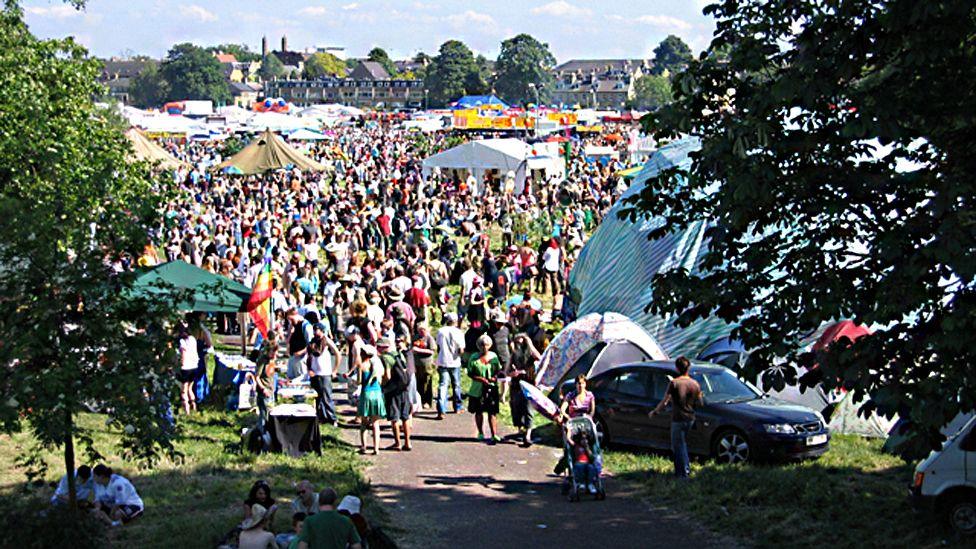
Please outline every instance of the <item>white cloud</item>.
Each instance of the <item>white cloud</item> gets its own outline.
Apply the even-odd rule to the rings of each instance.
[[[326,15],[328,9],[324,6],[309,6],[299,10],[298,13],[300,15],[310,17],[320,17]]]
[[[531,10],[532,14],[543,15],[547,15],[557,17],[579,17],[591,15],[592,11],[586,8],[576,6],[564,0],[557,0]]]
[[[179,13],[185,17],[195,19],[204,22],[210,22],[215,21],[218,19],[217,15],[201,6],[197,5],[181,5],[179,8]]]
[[[58,19],[64,19],[71,18],[83,15],[83,12],[69,5],[55,5],[48,7],[27,7],[26,10],[27,13],[35,16]]]
[[[354,2],[352,3],[346,4],[342,6],[341,7],[342,10],[348,11],[357,9],[360,5],[359,3]]]
[[[476,12],[472,10],[468,10],[462,13],[450,15],[445,18],[445,20],[454,25],[459,27],[468,25],[495,26],[496,22],[494,18],[487,14]]]
[[[691,25],[685,21],[675,17],[664,15],[645,15],[637,18],[637,22],[655,27],[664,30],[677,30],[679,31],[691,29]]]

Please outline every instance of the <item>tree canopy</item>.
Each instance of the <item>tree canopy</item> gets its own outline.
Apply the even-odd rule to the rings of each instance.
[[[240,62],[251,62],[261,60],[261,54],[250,50],[246,44],[225,43],[207,48],[207,52],[214,53],[221,52],[231,54]]]
[[[95,82],[100,70],[98,62],[73,40],[39,40],[30,34],[17,5],[9,4],[0,11],[0,65],[9,69],[0,73],[0,181],[0,296],[0,393],[0,431],[9,433],[27,428],[42,447],[64,447],[65,471],[73,471],[76,440],[92,460],[100,458],[91,433],[74,420],[82,406],[96,406],[106,414],[108,427],[117,431],[127,456],[152,463],[161,452],[174,453],[172,439],[177,433],[170,413],[169,396],[174,394],[172,336],[168,323],[174,320],[173,300],[139,298],[130,293],[134,274],[115,271],[110,267],[127,253],[140,254],[150,232],[164,221],[158,206],[169,198],[169,191],[146,164],[129,162],[131,150],[120,126],[91,100],[103,89]],[[68,475],[72,495],[75,475]],[[29,455],[27,464],[40,465]]]
[[[285,72],[285,67],[275,54],[269,54],[262,59],[262,63],[258,73],[262,80],[266,81],[282,77]]]
[[[455,40],[450,40],[441,45],[438,55],[434,57],[427,71],[425,85],[429,92],[429,100],[434,105],[444,105],[466,94],[473,93],[483,93],[487,87],[484,77],[470,49],[462,42]]]
[[[168,84],[170,98],[176,100],[210,100],[221,105],[229,101],[230,95],[221,64],[211,53],[204,49],[189,43],[179,43],[171,48],[162,64],[160,72],[163,78]]]
[[[939,439],[938,429],[958,412],[976,407],[976,350],[970,343],[976,330],[976,167],[971,150],[976,128],[976,42],[973,38],[974,4],[963,0],[927,3],[904,0],[770,3],[757,0],[728,0],[705,9],[716,18],[716,32],[708,51],[675,78],[675,102],[646,118],[646,127],[662,140],[688,134],[701,137],[702,147],[686,175],[669,170],[648,182],[626,215],[658,217],[664,224],[652,236],[683,228],[695,220],[709,219],[708,250],[696,271],[674,270],[657,276],[651,310],[685,322],[713,314],[739,326],[733,333],[750,351],[746,372],[762,372],[773,386],[796,380],[792,369],[773,366],[780,356],[813,369],[800,382],[850,390],[854,399],[870,398],[864,409],[909,418],[933,446]],[[842,318],[875,327],[874,335],[834,343],[826,352],[799,355],[799,340],[825,324]]]
[[[152,108],[161,106],[169,99],[170,95],[169,85],[162,76],[161,72],[156,62],[148,64],[142,72],[130,81],[129,94],[130,102],[139,108]]]
[[[551,71],[556,61],[547,44],[540,42],[530,35],[523,33],[502,42],[500,53],[496,61],[495,90],[505,99],[511,102],[524,104],[538,101],[547,102],[554,78]]]
[[[671,75],[684,69],[693,58],[690,47],[679,37],[675,35],[668,35],[653,51],[654,55],[652,72],[657,75],[664,74],[665,70]]]
[[[346,66],[344,62],[333,54],[326,52],[320,52],[312,55],[305,61],[303,77],[313,79],[325,76],[336,76],[341,78],[346,76]]]
[[[379,63],[391,77],[395,76],[398,72],[395,65],[392,60],[384,49],[379,47],[374,47],[367,55],[367,60]]]
[[[669,77],[662,75],[646,74],[636,79],[634,84],[635,90],[635,97],[631,102],[633,107],[640,109],[653,110],[658,108],[670,102],[673,98],[671,82]]]

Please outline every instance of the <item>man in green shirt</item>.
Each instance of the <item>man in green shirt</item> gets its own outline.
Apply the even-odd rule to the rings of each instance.
[[[354,524],[349,518],[338,513],[335,509],[337,494],[332,488],[326,488],[319,492],[319,512],[305,519],[298,537],[298,549],[361,549],[361,540]]]

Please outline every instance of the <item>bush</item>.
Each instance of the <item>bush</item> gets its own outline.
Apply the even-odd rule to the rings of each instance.
[[[10,508],[7,513],[0,514],[0,532],[3,532],[4,543],[12,543],[16,546],[27,549],[45,549],[53,547],[70,547],[74,549],[96,549],[106,547],[108,543],[106,535],[106,526],[97,520],[88,512],[70,508],[66,505],[49,507],[40,502],[34,504]]]

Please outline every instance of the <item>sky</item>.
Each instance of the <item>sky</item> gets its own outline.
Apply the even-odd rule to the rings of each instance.
[[[106,57],[130,53],[162,57],[174,43],[189,42],[204,46],[230,42],[247,44],[253,51],[260,51],[261,37],[267,35],[271,49],[278,49],[282,34],[287,35],[291,51],[316,46],[344,46],[348,57],[363,57],[374,45],[384,47],[394,59],[411,57],[421,50],[434,55],[440,44],[449,39],[460,39],[476,52],[495,59],[502,41],[524,31],[547,43],[559,62],[575,58],[652,58],[652,50],[667,34],[676,34],[688,42],[696,53],[708,46],[714,26],[712,19],[700,13],[707,0],[496,0],[492,1],[438,0],[283,0],[242,2],[230,0],[88,0],[86,9],[80,12],[60,0],[22,0],[27,22],[34,34],[46,38],[72,36],[97,56]]]

